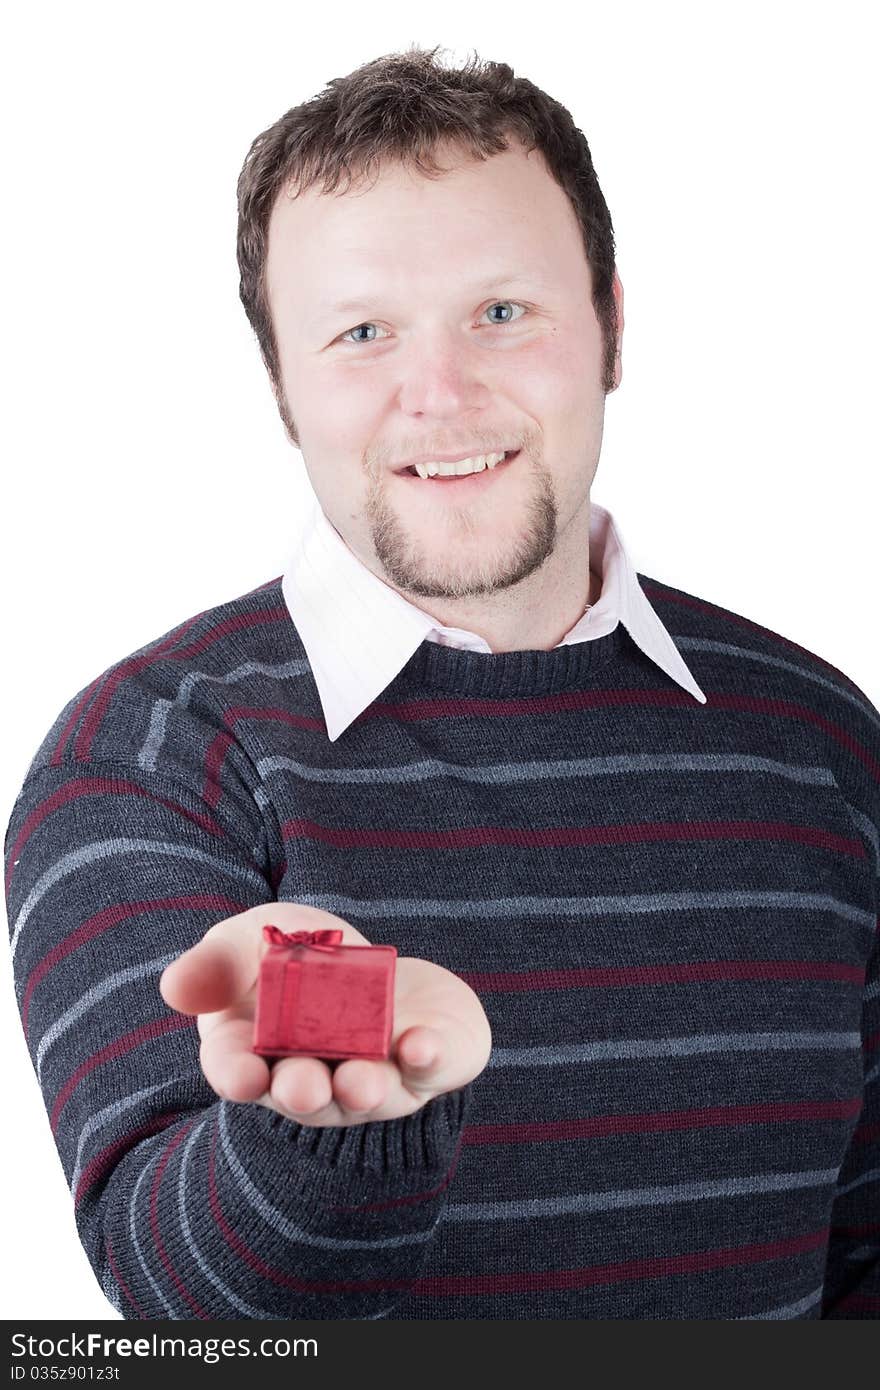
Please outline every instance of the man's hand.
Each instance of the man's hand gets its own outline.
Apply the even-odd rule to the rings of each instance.
[[[330,928],[342,929],[342,944],[369,945],[367,939],[340,917],[305,904],[275,902],[262,904],[213,925],[200,942],[169,964],[160,979],[160,991],[167,1004],[180,1013],[198,1015],[201,1066],[207,1080],[218,1096],[235,1101],[255,1101],[307,1126],[344,1126],[410,1115],[437,1095],[463,1087],[484,1069],[491,1051],[491,1027],[477,995],[458,976],[435,963],[401,956],[396,959],[391,1054],[388,1060],[347,1059],[331,1063],[312,1057],[266,1059],[252,1051],[257,979],[261,958],[269,946],[262,939],[262,926],[270,921],[286,932]]]

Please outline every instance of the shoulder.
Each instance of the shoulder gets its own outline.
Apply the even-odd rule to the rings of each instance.
[[[147,643],[110,664],[67,700],[34,754],[26,776],[46,768],[113,762],[128,763],[149,771],[170,771],[173,758],[202,760],[218,738],[235,739],[235,729],[229,727],[228,710],[254,696],[254,677],[296,664],[303,657],[303,647],[287,610],[279,576],[249,591],[182,620]]]
[[[786,636],[738,612],[640,573],[639,584],[706,694],[709,706],[775,722],[777,731],[796,730],[799,747],[811,746],[832,772],[845,798],[855,803],[880,826],[880,710],[852,678],[821,655]]]
[[[724,671],[732,678],[741,677],[754,668],[772,671],[780,694],[787,690],[791,694],[826,691],[831,699],[836,696],[860,706],[865,716],[880,722],[880,713],[867,695],[849,676],[818,653],[797,643],[793,639],[733,610],[640,573],[637,577],[641,588],[677,644],[703,654],[719,675]]]

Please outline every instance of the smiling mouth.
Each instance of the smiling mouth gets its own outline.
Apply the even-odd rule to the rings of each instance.
[[[521,450],[505,451],[504,458],[491,469],[487,466],[480,470],[460,475],[443,475],[439,474],[423,479],[419,475],[414,464],[399,471],[397,475],[404,478],[410,477],[422,483],[463,484],[475,484],[482,480],[486,482],[495,474],[505,471],[509,463],[515,460]]]

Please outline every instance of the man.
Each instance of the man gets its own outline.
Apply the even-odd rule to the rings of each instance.
[[[612,517],[590,500],[608,393],[620,384],[623,305],[610,220],[585,141],[566,110],[501,63],[447,69],[415,50],[372,62],[287,114],[253,143],[239,182],[241,290],[290,440],[300,448],[317,503],[298,533],[284,578],[192,619],[104,673],[64,709],[34,759],[7,829],[7,898],[21,1013],[88,1255],[108,1297],[126,1318],[803,1318],[878,1315],[877,924],[880,716],[861,691],[817,656],[717,606],[634,573]],[[268,922],[288,931],[336,925],[347,942],[398,947],[390,1059],[264,1058],[253,1051],[255,987]]]

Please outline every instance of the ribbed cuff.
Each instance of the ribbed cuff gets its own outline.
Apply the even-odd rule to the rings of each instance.
[[[336,1127],[305,1126],[256,1103],[220,1102],[229,1139],[238,1160],[265,1193],[285,1191],[289,1202],[293,1195],[322,1204],[360,1195],[403,1196],[425,1192],[442,1182],[458,1150],[471,1084],[438,1096],[410,1115],[395,1119]]]

